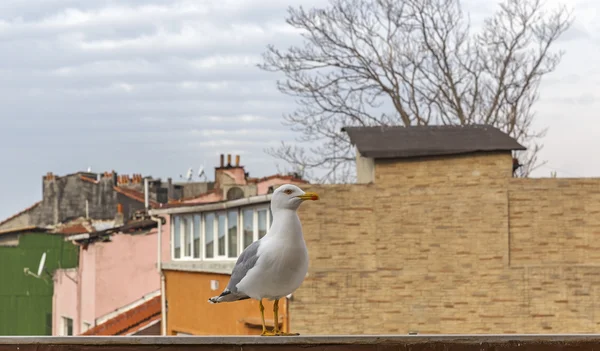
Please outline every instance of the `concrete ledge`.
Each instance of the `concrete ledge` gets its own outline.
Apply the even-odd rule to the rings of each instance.
[[[0,351],[29,351],[50,350],[54,351],[95,350],[115,351],[120,350],[158,351],[203,350],[303,350],[310,348],[321,350],[374,350],[429,350],[436,351],[471,350],[475,351],[496,350],[589,350],[600,349],[600,334],[580,334],[578,335],[438,335],[392,336],[383,335],[371,336],[319,336],[273,337],[240,336],[222,337],[204,336],[131,337],[0,337]]]
[[[235,260],[227,261],[196,261],[191,260],[187,261],[175,261],[167,262],[162,264],[162,269],[167,270],[194,272],[216,273],[221,274],[231,274],[236,262]]]

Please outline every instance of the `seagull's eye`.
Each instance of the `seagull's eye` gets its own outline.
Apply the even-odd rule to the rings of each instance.
[[[284,193],[288,195],[292,194],[293,192],[293,190],[289,189],[285,190],[284,189]]]

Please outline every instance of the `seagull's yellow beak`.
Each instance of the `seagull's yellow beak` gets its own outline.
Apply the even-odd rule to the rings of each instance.
[[[319,197],[317,193],[311,192],[306,192],[305,194],[297,196],[299,198],[304,201],[308,200],[312,200],[314,201],[319,200]]]

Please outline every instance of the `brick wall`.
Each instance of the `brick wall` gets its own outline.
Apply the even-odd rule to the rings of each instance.
[[[511,177],[511,153],[490,153],[465,156],[375,163],[375,184],[354,185],[309,186],[321,195],[320,201],[303,205],[300,212],[311,261],[309,276],[290,304],[291,331],[307,334],[374,334],[419,332],[424,333],[562,333],[600,332],[600,308],[595,318],[597,289],[600,285],[600,269],[593,266],[600,255],[595,248],[594,234],[600,234],[600,180],[515,179]]]

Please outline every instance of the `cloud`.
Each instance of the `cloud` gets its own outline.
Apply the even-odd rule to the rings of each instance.
[[[39,178],[48,171],[63,174],[92,167],[96,171],[112,170],[176,177],[190,167],[203,163],[208,168],[218,163],[218,153],[239,153],[253,175],[260,176],[275,172],[274,161],[262,151],[284,140],[292,141],[296,135],[282,124],[281,116],[295,109],[294,100],[280,94],[275,87],[276,74],[262,71],[256,67],[268,43],[283,49],[303,41],[297,31],[284,22],[288,6],[322,6],[324,2],[315,0],[216,0],[198,2],[194,0],[104,0],[90,1],[68,0],[33,0],[29,1],[0,1],[0,123],[0,161],[5,170],[3,195],[11,200],[0,205],[0,219],[40,198]],[[583,122],[592,123],[596,104],[592,102],[600,71],[598,55],[590,43],[599,43],[595,2],[578,0],[573,3],[576,13],[576,24],[560,44],[568,53],[556,72],[546,78],[542,87],[537,124],[552,128],[575,110]],[[495,5],[469,0],[465,4],[475,24],[495,9]],[[552,153],[543,155],[545,159],[561,159],[561,148],[548,148]],[[544,140],[551,145],[559,133],[555,131]],[[579,133],[595,130],[591,127],[575,129]],[[568,158],[577,153],[569,149]]]

